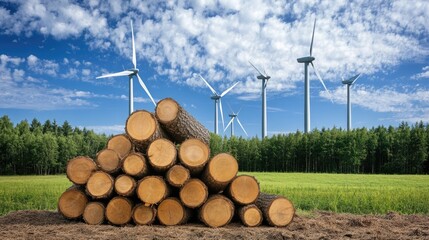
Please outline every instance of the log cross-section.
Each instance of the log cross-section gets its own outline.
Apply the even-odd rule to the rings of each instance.
[[[255,204],[260,208],[263,213],[265,219],[269,225],[279,227],[287,226],[293,219],[295,213],[295,209],[291,201],[284,197],[277,195],[263,193],[261,192]]]
[[[93,172],[97,170],[97,166],[95,162],[91,158],[83,156],[78,156],[68,161],[66,168],[66,174],[68,179],[75,184],[82,185],[86,184],[89,178]]]
[[[199,219],[203,222],[208,226],[213,227],[221,227],[227,225],[231,221],[234,214],[234,205],[231,200],[224,196],[220,194],[216,194],[211,196],[204,204],[199,211]]]
[[[211,159],[209,161],[202,175],[202,179],[206,184],[209,188],[212,193],[217,193],[223,190],[231,181],[236,175],[238,171],[238,164],[236,159],[232,155],[225,153],[220,153],[215,156]]]
[[[155,140],[148,146],[147,150],[147,154],[148,160],[153,169],[159,172],[164,172],[166,171],[175,164],[177,156],[177,151],[175,146],[170,140],[163,138]]]
[[[179,159],[182,164],[188,168],[193,176],[197,175],[201,172],[208,161],[210,156],[210,149],[208,145],[202,141],[198,139],[194,138],[190,138],[185,141],[180,145],[179,150]]]
[[[115,150],[119,155],[121,159],[125,157],[127,155],[132,151],[133,146],[130,140],[126,134],[120,134],[118,135],[113,136],[108,140],[107,144],[107,148],[110,149]]]
[[[75,186],[73,186],[64,192],[60,197],[58,203],[58,209],[61,214],[65,217],[69,219],[76,219],[81,217],[84,211],[86,205],[88,201],[88,199],[83,191],[79,188]]]
[[[103,203],[99,202],[88,202],[84,210],[83,217],[83,218],[86,223],[92,225],[98,225],[103,223],[105,218],[105,207]]]

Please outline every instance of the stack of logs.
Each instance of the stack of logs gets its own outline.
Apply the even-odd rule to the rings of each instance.
[[[97,154],[95,161],[89,157],[79,156],[68,161],[66,173],[73,185],[60,196],[58,204],[58,211],[67,219],[83,219],[88,224],[101,224],[106,222],[115,225],[123,225],[133,222],[137,225],[153,224],[157,219],[159,224],[170,226],[183,224],[191,219],[198,220],[211,227],[219,227],[227,225],[235,216],[246,226],[252,227],[260,225],[265,220],[270,226],[286,226],[292,221],[295,211],[292,203],[285,197],[261,193],[258,182],[254,177],[247,175],[237,176],[238,168],[237,160],[229,153],[221,153],[210,158],[209,140],[210,136],[208,130],[188,113],[174,99],[166,98],[157,103],[155,114],[142,110],[133,112],[127,119],[125,128],[126,134],[116,135],[109,139],[106,147]]]

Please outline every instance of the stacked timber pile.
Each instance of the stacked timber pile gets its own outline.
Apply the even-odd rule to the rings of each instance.
[[[253,176],[243,175],[237,176],[238,168],[237,160],[229,153],[221,153],[210,158],[209,140],[210,136],[208,130],[188,113],[174,99],[166,98],[157,103],[155,114],[142,110],[136,111],[128,117],[125,128],[126,133],[114,136],[107,142],[107,147],[98,153],[95,160],[88,157],[80,156],[69,160],[66,171],[68,179],[74,184],[59,197],[58,211],[67,219],[82,219],[89,224],[98,224],[107,223],[115,225],[123,225],[133,222],[137,225],[144,225],[156,223],[169,226],[183,224],[191,219],[198,220],[211,227],[221,227],[227,225],[235,216],[246,226],[252,227],[260,225],[265,220],[270,226],[286,226],[292,221],[295,210],[291,202],[284,197],[261,193],[258,182]]]

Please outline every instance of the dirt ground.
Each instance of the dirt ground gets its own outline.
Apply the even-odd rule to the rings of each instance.
[[[206,227],[200,224],[193,223],[182,226],[167,227],[158,225],[148,226],[140,226],[128,225],[124,227],[117,227],[108,225],[92,226],[82,222],[66,220],[58,212],[44,211],[16,211],[0,218],[0,239],[196,239],[200,240],[207,239],[229,239],[258,240],[267,239],[271,240],[282,239],[429,239],[429,216],[413,215],[401,215],[394,213],[383,215],[362,215],[340,214],[328,212],[315,212],[308,216],[297,215],[288,227],[279,228],[264,226],[253,228],[248,228],[234,222],[222,228],[215,229]]]

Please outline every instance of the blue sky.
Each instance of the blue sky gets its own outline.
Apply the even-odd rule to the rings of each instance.
[[[131,38],[130,21],[133,21],[139,73],[155,100],[171,97],[175,99],[210,130],[214,130],[214,103],[210,98],[211,92],[197,74],[201,75],[220,93],[236,82],[241,82],[223,98],[225,126],[229,120],[228,113],[240,110],[239,118],[250,136],[261,136],[261,82],[256,78],[257,72],[248,64],[249,60],[272,76],[267,86],[268,135],[304,130],[304,67],[295,60],[308,55],[314,18],[318,18],[313,47],[314,62],[332,95],[332,101],[311,69],[311,128],[346,128],[346,87],[341,84],[341,77],[348,78],[358,73],[363,74],[352,88],[352,127],[396,126],[401,122],[429,121],[429,2],[424,0],[372,1],[276,1],[272,0],[238,1],[221,0],[217,1],[79,1],[8,0],[0,2],[0,115],[8,115],[15,124],[24,119],[55,120],[60,123],[66,120],[73,126],[85,127],[110,134],[122,133],[128,113],[128,77],[96,79],[100,75],[132,68]],[[135,79],[134,83],[135,109],[154,110],[154,106]],[[236,135],[245,135],[237,125]]]

